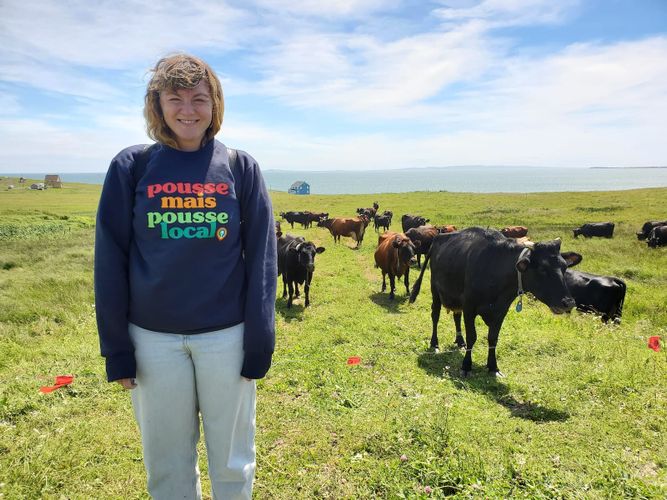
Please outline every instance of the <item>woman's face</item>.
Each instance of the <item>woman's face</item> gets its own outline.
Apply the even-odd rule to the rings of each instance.
[[[212,120],[213,104],[208,83],[203,79],[198,85],[190,89],[166,90],[160,92],[159,100],[165,121],[170,130],[174,133],[179,149],[183,151],[195,151],[199,149],[203,138]]]

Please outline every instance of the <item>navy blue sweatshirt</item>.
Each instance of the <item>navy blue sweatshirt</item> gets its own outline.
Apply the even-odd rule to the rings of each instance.
[[[179,334],[195,334],[226,328],[245,322],[243,377],[261,379],[269,369],[275,342],[276,242],[271,202],[257,163],[246,152],[238,151],[240,174],[236,180],[230,168],[227,148],[221,143],[213,139],[196,152],[183,152],[161,144],[151,149],[146,166],[135,186],[134,162],[145,146],[139,145],[124,149],[112,161],[105,179],[97,215],[95,250],[95,293],[97,322],[102,354],[105,358],[108,381],[136,377],[134,350],[128,333],[128,321],[149,330]]]

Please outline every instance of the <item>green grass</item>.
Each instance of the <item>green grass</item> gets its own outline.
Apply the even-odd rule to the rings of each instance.
[[[293,230],[283,221],[283,231],[301,234],[327,248],[319,257],[308,310],[300,298],[289,311],[283,298],[277,298],[277,349],[270,374],[259,383],[256,498],[472,498],[664,498],[667,494],[667,353],[648,350],[647,338],[657,334],[667,341],[667,248],[650,249],[633,235],[645,220],[663,218],[667,188],[613,192],[517,194],[479,194],[431,192],[358,196],[293,196],[273,192],[274,210],[307,209],[347,215],[376,201],[396,214],[392,229],[399,229],[401,213],[420,213],[436,223],[498,227],[511,224],[527,225],[534,240],[562,237],[564,250],[579,251],[584,257],[579,269],[622,277],[629,286],[621,326],[605,326],[595,317],[578,313],[555,317],[543,304],[527,298],[521,314],[510,310],[500,335],[497,360],[507,379],[494,380],[485,373],[486,341],[483,324],[473,356],[473,376],[465,380],[458,376],[463,354],[450,346],[454,333],[451,316],[443,312],[440,324],[441,353],[430,352],[430,295],[425,285],[416,303],[409,305],[401,284],[395,301],[380,293],[381,275],[372,263],[377,236],[370,228],[359,251],[348,238],[336,246],[325,229]],[[128,394],[106,381],[95,328],[92,283],[93,229],[99,186],[75,185],[39,192],[7,188],[0,180],[0,495],[4,498],[146,498],[140,442]],[[573,239],[571,229],[582,222],[616,221],[615,237],[611,239]],[[58,374],[75,374],[73,385],[46,395],[38,391]],[[347,366],[348,356],[361,356],[361,365]]]

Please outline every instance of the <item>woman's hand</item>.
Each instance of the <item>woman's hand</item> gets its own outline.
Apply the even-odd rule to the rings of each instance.
[[[115,381],[120,384],[124,389],[129,390],[133,389],[137,387],[136,380],[137,379],[131,378],[123,378]]]

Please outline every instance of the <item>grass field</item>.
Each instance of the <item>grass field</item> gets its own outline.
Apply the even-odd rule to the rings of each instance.
[[[430,192],[357,196],[293,196],[272,192],[275,211],[306,209],[347,216],[375,201],[396,214],[392,229],[400,229],[400,213],[419,213],[438,223],[500,227],[510,224],[527,225],[533,241],[562,237],[562,248],[583,254],[580,270],[622,277],[628,288],[621,326],[605,326],[596,317],[577,313],[555,317],[543,304],[528,298],[521,313],[509,312],[500,335],[497,363],[508,378],[496,380],[486,374],[486,330],[479,321],[480,336],[473,355],[473,376],[464,380],[458,375],[463,353],[450,344],[454,337],[452,317],[443,313],[440,324],[441,353],[430,352],[430,295],[426,284],[415,304],[409,304],[401,285],[393,302],[380,292],[381,275],[372,262],[377,236],[370,227],[360,250],[353,250],[351,239],[335,245],[326,229],[291,230],[283,221],[283,231],[302,235],[327,248],[318,258],[308,310],[299,299],[289,311],[283,298],[277,298],[277,347],[271,372],[258,384],[258,464],[255,498],[507,498],[664,498],[667,494],[667,352],[647,349],[647,338],[657,334],[667,341],[667,248],[650,249],[633,235],[646,220],[667,218],[667,188],[615,192],[514,194],[477,194]],[[4,498],[146,498],[140,442],[128,394],[105,380],[96,334],[92,280],[94,218],[100,186],[78,185],[44,191],[6,190],[7,180],[0,180],[0,495]],[[573,239],[571,229],[582,222],[615,221],[614,239]],[[72,385],[43,395],[38,389],[63,373],[76,375]],[[360,365],[347,366],[349,356],[361,356]]]

